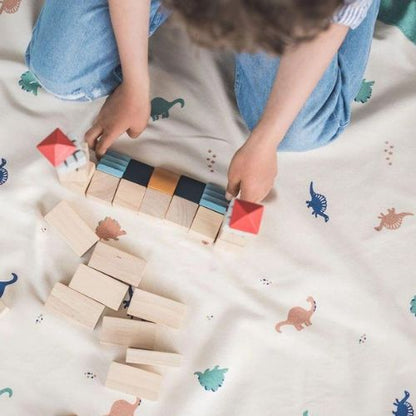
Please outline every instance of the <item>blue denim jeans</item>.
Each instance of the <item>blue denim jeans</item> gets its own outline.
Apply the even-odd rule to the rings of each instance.
[[[120,84],[122,77],[119,56],[110,18],[107,0],[72,1],[54,0],[46,0],[33,31],[32,38],[26,52],[26,63],[45,90],[62,99],[84,101],[90,101],[109,94]],[[278,151],[305,151],[328,144],[342,132],[350,120],[351,104],[359,89],[367,62],[380,0],[375,0],[366,18],[358,28],[349,32],[341,47],[279,146]],[[264,53],[248,54],[236,54],[235,83],[235,95],[240,112],[250,131],[256,126],[263,112],[279,67],[279,60]],[[150,36],[167,19],[168,13],[160,6],[160,0],[152,0],[149,27]]]

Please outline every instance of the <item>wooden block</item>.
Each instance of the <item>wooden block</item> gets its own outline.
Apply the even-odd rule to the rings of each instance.
[[[110,366],[105,384],[106,387],[112,389],[144,399],[155,401],[158,399],[161,386],[162,379],[161,375],[123,364],[113,362]]]
[[[69,287],[89,297],[114,310],[118,310],[128,290],[128,285],[127,285],[104,274],[83,264],[80,264],[75,273],[69,285]]]
[[[141,204],[139,212],[153,216],[159,218],[164,218],[167,211],[171,202],[172,196],[153,189],[147,188],[146,192]]]
[[[135,290],[127,312],[130,315],[149,321],[166,325],[175,328],[180,328],[185,317],[187,307],[182,303],[138,289]]]
[[[198,209],[198,204],[185,199],[174,195],[171,202],[166,215],[166,220],[170,221],[188,229],[191,227],[193,220]]]
[[[225,214],[228,206],[228,202],[225,198],[225,189],[213,184],[208,183],[205,188],[199,204],[204,207],[217,212],[221,214]]]
[[[88,162],[85,166],[79,169],[59,178],[61,184],[68,189],[74,192],[84,195],[93,175],[94,175],[95,171],[95,164],[92,162]]]
[[[182,198],[193,202],[199,204],[201,198],[204,191],[206,185],[201,182],[183,175],[179,180],[175,190],[175,195]]]
[[[93,246],[99,239],[98,237],[78,215],[70,206],[67,201],[62,201],[45,216],[46,222],[56,228],[63,238],[77,255],[81,256]]]
[[[90,198],[96,199],[100,201],[111,205],[112,201],[117,189],[120,179],[106,173],[96,170],[92,178],[89,186],[86,192],[86,196]]]
[[[204,240],[212,243],[215,239],[221,226],[223,219],[223,215],[214,211],[208,209],[204,207],[200,206],[197,212],[191,227],[190,229],[190,233],[195,236]]]
[[[119,345],[130,347],[149,349],[153,349],[155,345],[156,333],[157,326],[155,323],[139,321],[137,320],[105,316],[103,319],[102,328],[100,335],[100,344]]]
[[[123,175],[123,179],[136,183],[145,187],[147,187],[150,179],[152,175],[154,168],[151,166],[143,163],[133,159],[131,159]]]
[[[161,352],[155,351],[144,350],[142,349],[128,348],[126,354],[126,363],[135,364],[140,364],[156,366],[161,366],[180,367],[182,363],[182,355],[174,353]]]
[[[144,259],[130,254],[101,242],[98,242],[94,249],[88,265],[97,270],[135,287],[136,287],[140,284],[146,263]]]
[[[155,168],[149,182],[148,187],[149,188],[169,195],[173,195],[175,191],[177,184],[179,180],[179,175],[165,169],[161,168]]]
[[[146,188],[143,186],[127,180],[121,179],[116,193],[113,200],[113,206],[117,206],[126,208],[136,212],[138,212],[146,191]]]
[[[115,152],[110,152],[108,151],[100,160],[97,166],[97,170],[107,173],[118,178],[122,178],[125,171],[129,163],[129,158],[119,154]]]
[[[52,291],[45,304],[45,308],[52,313],[68,319],[91,329],[94,329],[104,309],[104,306],[97,302],[60,283],[56,283]]]
[[[9,311],[9,309],[0,299],[0,317],[1,317]]]

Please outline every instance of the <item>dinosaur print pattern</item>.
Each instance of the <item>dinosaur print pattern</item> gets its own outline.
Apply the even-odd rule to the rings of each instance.
[[[4,388],[0,390],[0,396],[4,395],[4,394],[8,395],[9,399],[10,398],[13,396],[13,392],[11,388]]]
[[[305,310],[304,308],[296,306],[289,310],[287,320],[276,323],[275,330],[281,334],[281,327],[285,325],[292,325],[299,331],[305,328],[303,325],[309,326],[312,325],[311,321],[311,317],[316,310],[316,303],[313,297],[309,296],[306,300],[311,304],[310,310]]]
[[[118,241],[118,237],[126,234],[126,231],[122,230],[120,224],[116,220],[109,217],[107,217],[103,220],[99,221],[98,225],[95,231],[98,237],[104,241],[108,241],[111,239]]]
[[[11,273],[12,277],[9,281],[0,281],[0,298],[2,297],[7,286],[8,286],[15,283],[18,279],[18,277],[15,273]]]
[[[21,2],[21,0],[1,0],[0,3],[0,14],[2,14],[4,12],[9,14],[16,13],[18,10],[20,6]]]
[[[404,391],[404,397],[400,401],[396,398],[394,403],[392,404],[397,407],[396,411],[392,411],[392,413],[396,416],[414,416],[414,410],[411,404],[407,401],[410,396],[409,392],[408,391]]]
[[[386,214],[381,213],[378,217],[381,221],[379,225],[373,228],[377,231],[381,231],[384,228],[391,230],[395,230],[401,227],[402,221],[405,216],[411,216],[415,214],[407,212],[397,213],[395,212],[395,208],[387,209],[388,213]]]
[[[161,97],[157,97],[151,100],[151,117],[153,121],[159,120],[159,117],[165,118],[169,118],[169,110],[176,104],[180,104],[182,109],[184,107],[185,103],[183,99],[179,98],[174,100],[170,102]]]
[[[356,102],[365,103],[371,98],[373,86],[375,83],[375,81],[367,81],[363,78],[362,83],[360,89],[357,95],[354,100]]]
[[[26,72],[22,74],[18,83],[19,85],[24,91],[33,93],[33,95],[37,96],[38,90],[41,86],[31,71],[26,71]]]
[[[126,294],[127,299],[123,300],[123,309],[128,309],[129,305],[130,307],[131,300],[133,296],[133,287],[130,285],[129,284],[128,291],[127,296]]]
[[[203,372],[195,372],[194,375],[196,375],[200,384],[206,391],[210,391],[215,392],[222,386],[225,378],[225,374],[229,370],[226,368],[221,368],[217,365],[212,369],[207,369]]]
[[[322,216],[326,222],[330,221],[329,220],[329,216],[324,213],[326,211],[327,207],[327,201],[326,197],[322,195],[315,192],[313,188],[313,182],[311,182],[310,185],[310,190],[311,200],[306,202],[308,208],[312,208],[312,215],[314,215],[316,219],[318,215]]]
[[[134,416],[136,409],[140,406],[141,402],[141,399],[137,398],[135,402],[132,404],[124,400],[119,400],[113,403],[110,412],[107,416]]]
[[[416,294],[411,301],[410,304],[410,312],[416,316]]]
[[[7,162],[6,160],[2,158],[0,164],[0,185],[3,185],[8,179],[8,172],[5,166]]]

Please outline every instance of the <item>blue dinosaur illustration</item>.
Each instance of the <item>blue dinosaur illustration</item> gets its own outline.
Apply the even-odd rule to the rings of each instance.
[[[393,405],[397,407],[397,411],[392,411],[393,414],[397,416],[414,416],[414,410],[411,404],[407,401],[410,396],[409,392],[405,390],[403,399],[399,401],[396,397],[394,404],[393,402]]]
[[[7,162],[6,160],[2,158],[1,160],[0,167],[0,185],[4,184],[8,179],[8,172],[6,168],[3,166],[5,166]]]
[[[316,193],[315,192],[313,188],[313,182],[311,182],[310,185],[310,190],[311,200],[306,202],[308,208],[313,208],[312,215],[314,215],[316,219],[318,215],[322,216],[326,222],[330,221],[328,215],[324,214],[327,208],[327,201],[326,197],[320,194]]]
[[[354,100],[356,102],[365,103],[371,98],[373,86],[375,83],[375,81],[366,81],[366,79],[363,79],[362,82],[360,89],[356,96]]]
[[[128,296],[128,299],[123,300],[123,309],[127,309],[130,305],[133,294],[133,289],[131,285],[129,285],[127,296]]]
[[[38,92],[38,88],[41,88],[41,86],[31,71],[26,71],[26,72],[22,74],[18,83],[24,91],[33,93],[36,97]]]
[[[4,394],[8,394],[9,398],[11,398],[13,394],[13,392],[11,388],[5,388],[0,390],[0,396]]]
[[[183,108],[185,104],[184,100],[180,98],[176,99],[171,102],[168,101],[160,97],[157,97],[151,100],[151,116],[153,121],[154,121],[158,120],[160,116],[163,118],[168,118],[169,116],[169,111],[171,107],[178,103],[182,106],[180,107]]]
[[[217,365],[212,369],[206,369],[203,373],[199,372],[194,373],[198,378],[198,380],[201,385],[206,391],[210,391],[214,392],[218,390],[222,385],[224,381],[225,376],[223,375],[229,370],[225,368],[221,369]]]
[[[2,297],[7,286],[12,284],[14,283],[18,280],[18,276],[14,273],[12,273],[12,277],[11,280],[7,281],[0,281],[0,298]]]
[[[410,312],[416,316],[416,294],[411,301],[410,304]]]

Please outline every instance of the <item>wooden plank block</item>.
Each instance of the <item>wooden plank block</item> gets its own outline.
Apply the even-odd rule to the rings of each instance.
[[[113,247],[102,242],[98,242],[95,247],[89,262],[88,266],[133,286],[136,287],[140,284],[146,263],[144,259],[125,252],[119,249]]]
[[[153,349],[155,345],[156,333],[157,325],[154,323],[122,318],[105,316],[103,319],[102,327],[100,335],[100,343],[112,345],[121,345],[129,347],[148,349]]]
[[[182,363],[182,355],[174,353],[161,352],[157,351],[151,351],[142,349],[128,348],[126,354],[126,363],[135,364],[140,364],[157,366],[161,366],[180,367]]]
[[[112,389],[144,399],[155,401],[158,399],[161,386],[162,379],[161,375],[123,364],[114,362],[110,365],[105,384],[106,387]]]
[[[172,196],[153,189],[147,188],[146,192],[141,204],[139,212],[153,216],[159,218],[164,218],[169,206]]]
[[[215,239],[221,226],[223,219],[223,215],[214,211],[208,209],[204,207],[200,206],[197,212],[189,232],[193,235],[204,240],[212,243]]]
[[[48,224],[56,228],[63,238],[77,255],[81,256],[93,246],[99,239],[98,237],[78,215],[70,206],[67,201],[62,201],[52,209],[44,218]]]
[[[182,303],[138,289],[135,290],[127,312],[130,315],[149,321],[166,325],[175,328],[180,328],[185,317],[187,307]]]
[[[166,220],[170,221],[188,229],[191,227],[193,220],[198,209],[198,204],[195,203],[175,195],[174,195],[171,202],[166,215]]]
[[[88,162],[87,165],[59,178],[61,185],[72,191],[80,194],[85,195],[86,190],[88,187],[92,177],[94,175],[96,166],[94,162]]]
[[[80,264],[75,273],[69,285],[69,287],[89,297],[114,310],[118,310],[128,290],[128,285],[127,285],[104,274],[83,264]]]
[[[68,319],[91,329],[94,329],[104,309],[104,306],[97,302],[60,283],[56,283],[52,291],[45,304],[45,308],[52,313]]]
[[[148,187],[149,188],[169,195],[173,195],[175,191],[177,184],[179,180],[179,175],[176,174],[168,170],[161,168],[155,168],[149,182]]]
[[[116,193],[113,200],[113,206],[117,206],[126,208],[136,212],[138,212],[146,191],[145,187],[136,183],[123,179],[121,179]]]
[[[120,179],[106,173],[96,170],[92,178],[89,186],[86,192],[86,196],[89,198],[92,198],[108,204],[111,204],[114,196],[116,192]]]
[[[9,311],[9,309],[0,299],[0,317],[1,317]]]

